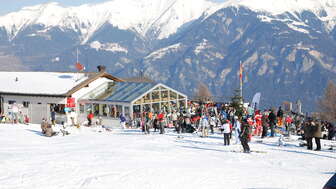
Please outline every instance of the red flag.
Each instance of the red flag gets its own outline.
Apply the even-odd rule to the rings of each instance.
[[[241,62],[240,64],[240,69],[239,74],[240,80],[242,80],[243,74],[243,68]]]
[[[83,71],[85,68],[83,65],[78,62],[76,62],[75,66],[78,71]]]

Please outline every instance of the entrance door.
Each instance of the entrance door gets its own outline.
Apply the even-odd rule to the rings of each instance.
[[[41,123],[43,118],[45,118],[48,122],[50,121],[49,117],[50,117],[48,114],[49,110],[48,112],[48,105],[46,104],[32,104],[31,109],[31,122],[34,123]]]

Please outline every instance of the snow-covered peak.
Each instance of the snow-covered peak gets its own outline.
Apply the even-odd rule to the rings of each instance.
[[[218,10],[229,7],[244,7],[249,9],[253,11],[268,15],[273,17],[277,17],[277,16],[282,14],[287,13],[297,16],[297,15],[304,11],[309,11],[315,14],[320,20],[324,22],[327,30],[331,31],[335,27],[336,23],[336,0],[227,0],[219,5],[212,7],[206,11],[206,15],[210,16]],[[266,17],[263,15],[259,16],[264,20],[262,21],[269,20],[269,21],[274,19]],[[306,21],[303,19],[301,25]]]
[[[254,11],[261,12],[266,12],[275,15],[282,14],[287,12],[292,13],[299,13],[303,11],[310,11],[321,17],[336,18],[336,0],[228,0],[222,3],[220,7],[222,8],[230,6],[234,6],[238,7],[240,6],[244,6]],[[324,10],[327,15],[321,14]]]
[[[26,7],[17,12],[10,13],[0,17],[0,26],[5,28],[10,39],[15,38],[20,31],[31,25],[37,24],[45,26],[47,32],[48,29],[56,26],[62,29],[69,29],[78,32],[81,36],[82,43],[86,43],[90,38],[100,27],[106,23],[111,23],[112,25],[121,29],[132,30],[145,37],[149,30],[155,33],[159,39],[166,38],[177,32],[181,26],[198,18],[204,14],[209,15],[222,8],[233,6],[238,7],[243,6],[257,12],[266,12],[273,15],[277,15],[287,12],[294,13],[301,12],[305,10],[311,11],[317,15],[331,28],[336,24],[336,0],[228,0],[222,3],[215,3],[208,0],[112,0],[103,3],[95,4],[86,4],[75,7],[64,7],[57,3],[48,3],[34,6]]]
[[[76,7],[64,7],[56,3],[48,3],[24,8],[17,12],[10,13],[0,17],[0,27],[4,27],[12,40],[20,31],[26,27],[34,24],[38,24],[50,27],[58,26],[64,29],[71,29],[81,33],[83,42],[85,42],[104,24],[108,22],[121,29],[129,29],[135,31],[144,36],[148,31],[152,29],[157,32],[159,39],[165,38],[174,33],[184,24],[198,18],[208,9],[218,4],[205,0],[117,0],[112,0],[107,2],[96,4],[86,4]]]

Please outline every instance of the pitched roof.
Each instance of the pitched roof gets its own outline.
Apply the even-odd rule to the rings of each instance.
[[[79,90],[81,88],[87,85],[91,82],[101,77],[105,77],[117,81],[123,81],[104,72],[96,73],[89,73],[57,72],[0,72],[0,94],[16,94],[50,96],[68,96]]]
[[[113,87],[115,88],[114,90],[115,92],[110,96],[105,99],[106,101],[121,102],[131,102],[133,101],[157,85],[158,85],[158,83],[142,82],[119,82]]]

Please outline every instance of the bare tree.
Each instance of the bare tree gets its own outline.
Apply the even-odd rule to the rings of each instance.
[[[209,89],[208,86],[201,82],[200,82],[198,86],[198,88],[195,95],[195,100],[197,100],[201,102],[205,102],[212,101],[212,94]]]
[[[336,122],[336,88],[335,84],[331,81],[330,80],[326,89],[325,88],[324,96],[320,99],[318,103],[321,113],[321,118],[325,120],[333,123]]]

